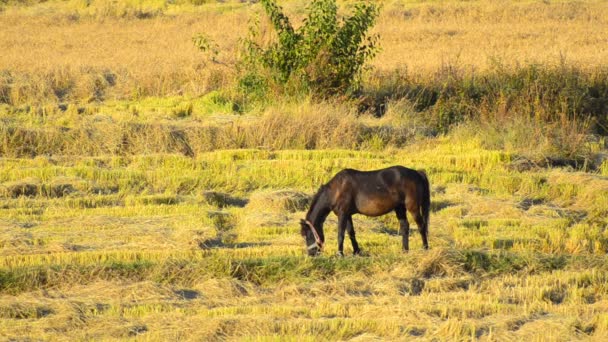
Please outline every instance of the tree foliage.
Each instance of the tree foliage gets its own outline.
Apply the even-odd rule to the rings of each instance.
[[[351,15],[346,17],[339,16],[336,0],[313,0],[307,8],[307,16],[300,27],[295,28],[280,6],[273,0],[260,0],[277,38],[268,44],[259,43],[261,34],[258,21],[251,27],[249,35],[244,41],[244,71],[241,84],[246,88],[262,84],[279,86],[282,91],[310,91],[318,95],[327,96],[347,93],[358,89],[360,85],[361,73],[366,62],[376,54],[378,36],[369,33],[378,15],[378,8],[375,4],[361,3],[354,5]],[[255,92],[260,89],[248,89]]]

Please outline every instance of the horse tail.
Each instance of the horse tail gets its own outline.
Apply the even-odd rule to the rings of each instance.
[[[430,209],[430,186],[428,178],[425,171],[421,170],[416,172],[420,174],[422,181],[422,192],[420,193],[421,197],[420,213],[423,218],[424,222],[424,232],[426,233],[428,232]]]

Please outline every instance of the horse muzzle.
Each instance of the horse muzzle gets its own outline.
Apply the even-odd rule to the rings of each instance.
[[[310,245],[307,246],[307,251],[309,256],[315,256],[321,253],[322,248],[322,244],[317,243],[319,242],[315,242]]]

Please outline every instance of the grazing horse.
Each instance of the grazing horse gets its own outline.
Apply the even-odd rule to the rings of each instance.
[[[407,219],[406,211],[410,212],[414,218],[421,234],[424,248],[428,249],[427,235],[428,231],[430,203],[430,191],[429,182],[425,172],[409,169],[402,166],[394,166],[384,169],[372,171],[360,171],[352,169],[345,169],[339,172],[327,183],[321,186],[314,196],[309,210],[306,215],[306,219],[301,220],[301,234],[306,239],[307,251],[311,257],[320,253],[325,242],[323,224],[330,212],[334,212],[338,218],[338,254],[343,256],[343,242],[347,231],[353,247],[354,254],[360,254],[360,249],[356,239],[352,219],[352,214],[362,214],[368,216],[379,216],[394,211],[400,223],[400,233],[402,237],[402,247],[404,251],[409,251],[409,223]]]

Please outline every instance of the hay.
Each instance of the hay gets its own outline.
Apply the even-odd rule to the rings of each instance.
[[[286,211],[292,213],[306,210],[311,200],[310,196],[304,193],[293,190],[280,190],[276,191],[267,191],[254,193],[250,198],[250,202],[246,205],[248,209],[261,209],[265,211]]]
[[[0,194],[4,197],[8,198],[29,197],[33,197],[37,196],[40,192],[40,181],[35,178],[28,178],[19,181],[9,182],[3,184],[0,188]]]

